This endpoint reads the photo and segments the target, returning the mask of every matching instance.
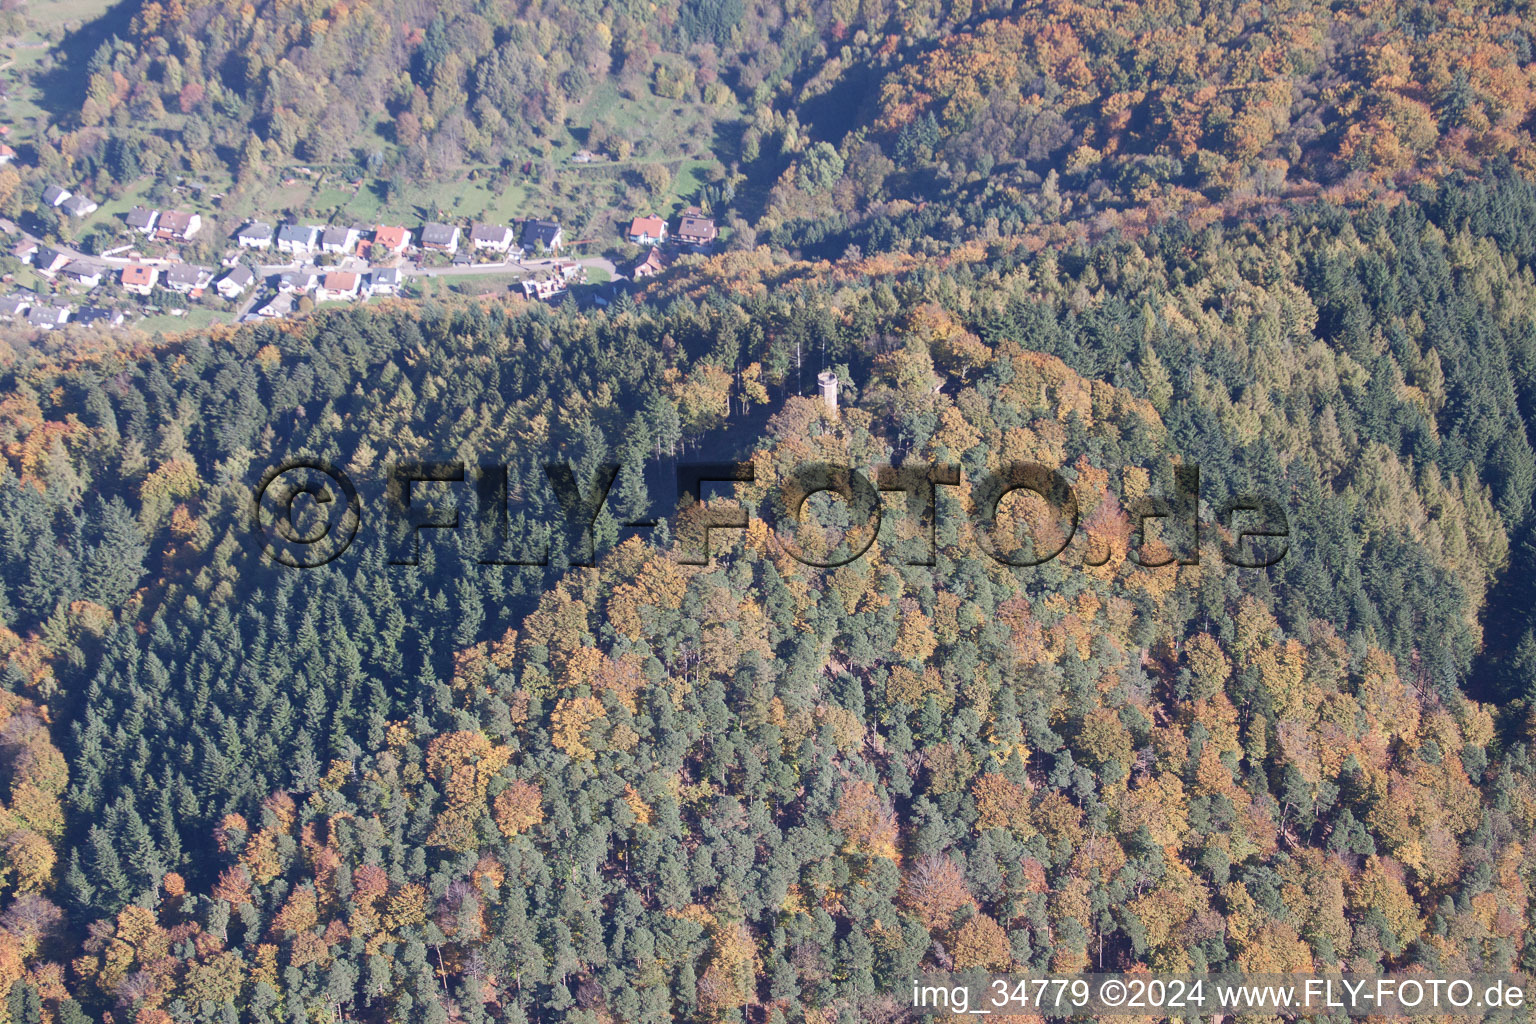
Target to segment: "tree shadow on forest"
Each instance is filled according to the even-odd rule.
[[[118,2],[99,17],[66,34],[63,40],[51,49],[55,59],[52,67],[37,74],[33,81],[37,94],[36,103],[56,122],[70,118],[77,114],[85,101],[89,84],[88,62],[100,46],[114,37],[126,37],[131,18],[130,3]]]

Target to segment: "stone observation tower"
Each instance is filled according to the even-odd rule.
[[[833,412],[837,411],[839,382],[837,375],[830,371],[822,371],[817,378],[820,394],[828,410]]]

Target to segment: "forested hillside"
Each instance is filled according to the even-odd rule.
[[[1053,222],[1137,226],[1311,199],[1354,202],[1504,158],[1531,169],[1535,60],[1526,10],[1511,3],[1141,3],[828,1],[789,5],[728,0],[672,0],[659,4],[420,4],[396,0],[328,4],[200,0],[126,0],[71,38],[77,64],[34,82],[45,95],[29,172],[13,183],[0,174],[0,207],[25,208],[49,179],[79,182],[99,195],[131,195],[181,175],[203,183],[227,214],[244,216],[254,202],[287,203],[273,183],[318,167],[345,180],[376,181],[390,206],[448,206],[452,182],[480,173],[527,190],[540,215],[610,176],[629,183],[628,205],[662,199],[688,163],[699,180],[678,190],[736,224],[736,244],[749,250],[759,237],[840,256],[866,218],[926,206],[932,214],[913,235],[950,234],[964,221],[968,236],[994,237]],[[576,179],[557,174],[555,162],[584,146],[612,164]]]
[[[17,347],[0,379],[0,599],[5,777],[0,973],[9,1021],[221,1021],[831,1021],[900,1019],[903,989],[921,969],[1536,969],[1533,734],[1532,495],[1536,488],[1536,188],[1507,166],[1357,208],[1324,200],[1202,226],[1181,221],[1077,243],[978,231],[985,206],[949,205],[929,259],[892,242],[935,209],[874,209],[847,228],[863,251],[835,264],[744,251],[696,260],[643,297],[589,313],[515,303],[397,304],[206,335]],[[250,489],[267,467],[300,453],[323,457],[365,482],[398,458],[506,461],[517,539],[545,538],[558,512],[541,467],[565,459],[583,482],[607,461],[625,466],[597,528],[598,567],[487,567],[473,530],[424,535],[421,565],[397,566],[369,533],[328,566],[294,571],[265,563],[247,537]],[[894,513],[865,557],[835,570],[803,565],[770,536],[776,484],[801,461],[863,466],[905,459],[962,465],[962,484],[938,488],[937,565],[913,565],[911,524]],[[1134,499],[1173,492],[1175,465],[1199,465],[1205,519],[1231,494],[1262,491],[1285,503],[1291,550],[1271,569],[1239,569],[1216,556],[1212,523],[1200,563],[1149,568],[1132,561]],[[1080,534],[1057,560],[1010,569],[983,555],[968,508],[981,473],[1017,459],[1064,467],[1082,512]],[[716,533],[710,566],[679,565],[671,478],[679,459],[752,460],[757,479],[736,492],[755,525]],[[838,414],[807,397],[822,365],[844,382]],[[650,513],[671,521],[636,537],[618,525]],[[835,539],[809,527],[794,536],[812,550]]]

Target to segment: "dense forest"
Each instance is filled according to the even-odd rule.
[[[0,967],[10,1021],[219,1021],[826,1021],[899,1019],[905,981],[922,969],[1536,969],[1536,853],[1525,849],[1536,814],[1536,625],[1531,619],[1536,188],[1507,166],[1357,209],[1325,203],[1201,227],[1184,223],[1042,248],[1011,238],[961,241],[930,260],[896,250],[830,264],[735,252],[696,262],[654,294],[598,312],[473,302],[336,311],[295,322],[115,345],[71,335],[9,353],[0,408],[5,867]],[[563,460],[583,482],[609,462],[623,467],[595,530],[597,565],[489,566],[475,530],[422,533],[420,565],[398,566],[367,536],[326,567],[298,571],[264,563],[248,539],[249,490],[265,468],[298,453],[324,458],[365,481],[399,458],[505,462],[517,542],[547,541],[559,514],[543,465]],[[792,531],[776,503],[777,482],[814,459],[859,467],[909,460],[962,466],[960,485],[936,488],[936,566],[920,565],[922,537],[896,504],[864,557],[824,570],[789,555],[837,544],[835,502]],[[1015,569],[979,553],[971,482],[1013,460],[1063,467],[1081,512],[1080,534],[1050,563]],[[747,530],[715,531],[710,565],[681,565],[675,549],[701,507],[673,508],[675,466],[702,457],[753,462],[756,479],[712,499],[751,511]],[[1205,550],[1158,569],[1137,563],[1136,498],[1174,492],[1175,467],[1199,466]],[[1221,501],[1249,490],[1281,496],[1290,520],[1289,554],[1270,569],[1238,569],[1215,555]],[[822,365],[844,381],[838,412],[807,396]],[[1050,529],[1030,504],[1011,502],[1000,518],[1015,532]],[[908,223],[895,214],[859,229],[898,237]],[[638,535],[618,525],[650,514],[665,521]]]

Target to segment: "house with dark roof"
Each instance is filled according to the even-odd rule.
[[[72,196],[72,192],[56,184],[51,184],[44,188],[42,195],[43,202],[50,207],[57,208]]]
[[[65,200],[59,207],[76,218],[84,218],[99,209],[99,204],[83,196],[77,194]]]
[[[279,227],[276,234],[276,247],[279,252],[301,255],[306,255],[315,251],[318,244],[319,229],[311,226],[292,224],[286,224]]]
[[[704,216],[696,206],[685,211],[675,237],[680,244],[697,248],[704,248],[713,244],[718,237],[718,232],[714,219]]]
[[[294,311],[295,301],[293,294],[285,292],[281,292],[276,295],[265,305],[256,310],[256,315],[265,318],[271,318],[289,315]]]
[[[119,310],[92,306],[87,306],[79,309],[71,318],[74,322],[85,325],[97,324],[111,326],[117,326],[122,324],[125,318],[123,312]]]
[[[187,264],[176,264],[167,269],[164,280],[167,288],[178,292],[195,294],[208,286],[212,279],[212,272],[205,268]]]
[[[400,285],[401,275],[398,268],[389,267],[387,268],[377,268],[372,271],[369,282],[369,293],[375,295],[392,295],[397,293]]]
[[[326,228],[322,235],[321,242],[321,248],[323,252],[338,254],[346,254],[354,252],[360,237],[359,231],[354,227],[331,226]]]
[[[482,249],[504,253],[508,251],[512,245],[514,238],[511,228],[505,225],[494,225],[477,223],[472,225],[470,233],[470,240],[473,247],[478,250]]]
[[[32,264],[35,269],[46,275],[50,275],[56,272],[70,262],[70,258],[62,252],[47,246],[40,246],[33,257]]]
[[[60,276],[89,288],[93,288],[99,285],[105,270],[104,266],[84,260],[73,260],[61,267]]]
[[[524,222],[521,241],[525,249],[532,251],[542,250],[551,251],[557,250],[563,245],[563,232],[560,224],[554,221],[531,219]]]
[[[243,248],[260,249],[264,250],[272,247],[274,231],[271,226],[263,222],[253,221],[240,229],[236,235],[237,244]]]
[[[314,288],[317,282],[317,277],[314,273],[295,271],[289,271],[278,275],[277,290],[281,293],[294,293],[303,294],[308,292]]]
[[[61,326],[69,320],[71,313],[70,307],[65,306],[43,305],[34,305],[27,311],[26,318],[29,326],[42,330],[50,330]]]
[[[459,227],[433,223],[429,223],[424,226],[421,235],[421,244],[423,248],[444,252],[453,253],[457,251],[461,232]]]
[[[254,284],[255,276],[253,272],[249,267],[241,265],[230,270],[217,284],[217,290],[224,298],[232,300],[243,294]]]
[[[36,296],[29,292],[14,292],[0,296],[0,316],[8,318],[14,318],[25,313],[35,300]]]
[[[141,206],[134,206],[125,217],[126,225],[129,229],[145,235],[153,235],[156,229],[160,213],[158,209],[151,209]]]

